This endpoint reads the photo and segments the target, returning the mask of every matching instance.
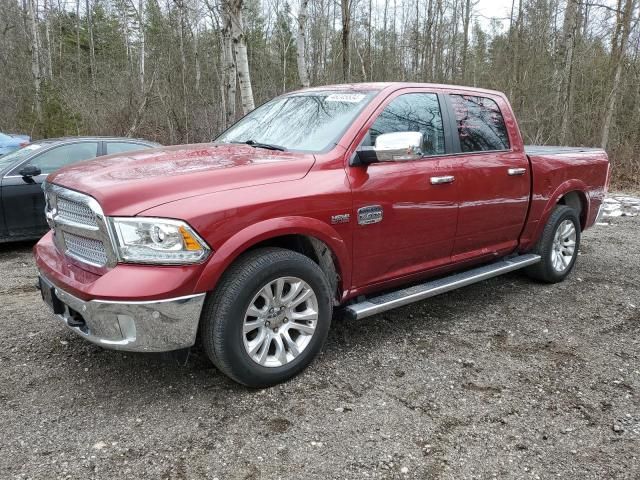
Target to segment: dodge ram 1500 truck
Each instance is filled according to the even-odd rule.
[[[200,341],[213,364],[234,380],[253,387],[269,386],[291,378],[310,364],[326,340],[334,308],[341,306],[347,317],[359,319],[520,268],[535,279],[546,282],[561,282],[575,266],[582,231],[595,223],[607,189],[610,166],[605,152],[599,149],[556,147],[525,147],[506,95],[495,91],[433,84],[373,83],[310,88],[277,97],[248,114],[210,144],[166,147],[102,158],[68,167],[50,176],[45,184],[46,216],[51,229],[34,248],[43,299],[66,326],[89,341],[108,348],[135,351],[167,351],[188,348]]]

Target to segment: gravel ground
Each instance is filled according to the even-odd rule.
[[[335,321],[325,351],[307,372],[287,384],[263,391],[248,390],[224,378],[197,352],[181,367],[174,358],[160,355],[129,354],[99,349],[68,332],[50,316],[33,286],[36,273],[28,244],[0,246],[2,334],[0,341],[0,478],[238,479],[483,478],[556,478],[571,479],[640,478],[640,217],[620,217],[586,232],[577,268],[567,281],[554,287],[533,283],[517,272],[360,322]]]

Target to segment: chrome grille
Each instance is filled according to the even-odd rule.
[[[87,270],[99,274],[104,273],[106,268],[114,267],[117,263],[117,258],[111,240],[108,224],[101,207],[95,199],[85,194],[46,182],[43,186],[46,202],[45,212],[48,223],[53,231],[53,239],[57,249],[71,260],[80,264]]]
[[[57,214],[60,218],[74,222],[78,224],[91,226],[93,227],[97,227],[97,223],[95,214],[88,205],[71,200],[62,196],[57,196]]]
[[[66,253],[80,260],[99,266],[105,266],[107,263],[107,256],[105,247],[102,241],[92,239],[73,234],[65,231],[63,234],[66,247]]]

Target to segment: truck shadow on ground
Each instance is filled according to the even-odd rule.
[[[483,322],[484,313],[498,314],[509,306],[508,298],[524,288],[535,288],[535,284],[517,272],[485,282],[359,321],[346,320],[338,314],[334,317],[328,340],[319,358],[301,375],[288,383],[289,387],[305,386],[322,389],[331,387],[323,379],[334,364],[346,363],[351,356],[369,355],[392,344],[400,344],[410,338],[410,348],[419,350],[425,355],[431,354],[441,342],[471,350],[474,344],[456,335],[449,336],[450,331],[460,321],[468,322],[469,314],[478,319],[477,331],[491,330],[492,326]],[[45,340],[50,354],[67,357],[70,361],[62,363],[60,375],[65,376],[65,371],[72,378],[82,375],[82,383],[77,386],[95,388],[98,383],[101,390],[116,392],[134,382],[139,393],[152,391],[165,392],[171,385],[174,395],[191,396],[195,391],[224,392],[224,396],[245,395],[256,391],[237,384],[218,371],[209,361],[201,347],[193,347],[186,359],[183,355],[148,353],[136,353],[108,350],[89,343],[60,327],[54,337]],[[367,357],[362,360],[375,368],[377,361]],[[148,399],[159,398],[155,395],[147,395]],[[358,380],[345,378],[346,383]]]

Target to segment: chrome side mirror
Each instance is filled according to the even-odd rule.
[[[422,157],[423,134],[419,132],[393,132],[379,135],[376,139],[374,148],[378,161],[384,162],[391,161],[398,161],[415,160]]]

